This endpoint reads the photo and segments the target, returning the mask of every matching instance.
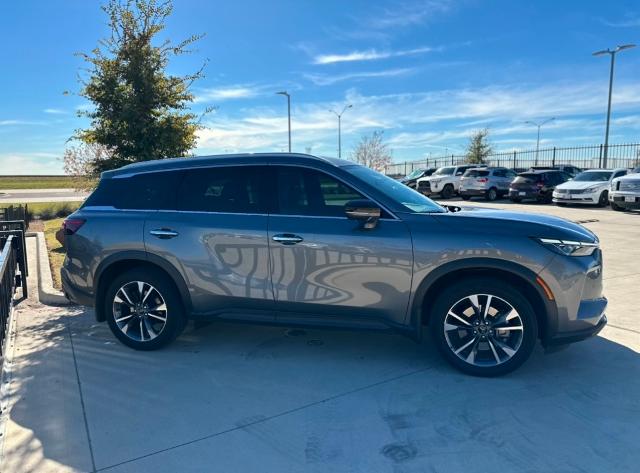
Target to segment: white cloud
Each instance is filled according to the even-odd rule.
[[[405,27],[422,24],[435,16],[448,12],[451,8],[451,2],[448,0],[422,0],[424,1],[402,3],[393,5],[393,7],[375,11],[366,23],[370,27],[376,29],[383,29]]]
[[[66,111],[61,109],[53,108],[47,108],[42,111],[47,114],[63,115],[69,113]]]
[[[378,71],[358,72],[348,73],[335,75],[319,74],[310,74],[312,73],[303,74],[303,76],[317,85],[328,85],[349,80],[357,80],[373,78],[390,77],[395,77],[405,75],[416,70],[413,68],[398,68]]]
[[[640,26],[640,14],[627,13],[624,18],[625,19],[611,21],[605,19],[601,19],[602,23],[608,26],[618,28],[629,28],[636,27]]]
[[[222,101],[226,100],[251,98],[257,96],[260,92],[259,88],[248,86],[227,86],[229,87],[211,88],[205,89],[196,94],[195,103],[199,103],[215,101]]]
[[[392,51],[378,51],[375,49],[371,49],[363,51],[354,51],[344,54],[326,54],[316,55],[313,59],[314,64],[322,65],[345,62],[364,61],[376,60],[389,58],[420,54],[440,50],[443,48],[422,47],[412,49]]]

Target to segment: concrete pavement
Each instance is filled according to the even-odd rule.
[[[91,310],[46,307],[31,299],[18,305],[10,410],[0,470],[9,471],[228,472],[483,472],[489,471],[530,472],[635,472],[640,461],[640,322],[637,305],[640,276],[640,215],[605,210],[479,202],[472,204],[551,213],[582,221],[600,236],[605,258],[605,289],[610,300],[609,325],[600,336],[547,356],[539,347],[529,362],[508,377],[478,380],[450,369],[429,344],[419,345],[397,335],[322,330],[288,331],[282,328],[216,323],[200,329],[189,328],[170,348],[153,353],[134,352],[116,342],[105,324],[95,324]]]

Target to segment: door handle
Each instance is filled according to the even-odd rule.
[[[273,236],[272,239],[274,241],[280,243],[284,245],[293,245],[303,241],[303,238],[297,235],[287,233],[285,234],[278,234]]]
[[[154,236],[160,239],[170,239],[175,237],[179,235],[179,233],[173,230],[165,228],[160,228],[162,229],[155,229],[150,231],[149,233]]]

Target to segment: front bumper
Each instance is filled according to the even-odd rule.
[[[596,192],[592,193],[570,194],[560,194],[554,191],[553,196],[553,202],[556,203],[579,204],[598,204],[600,196],[600,193]]]
[[[633,193],[625,192],[621,192],[613,192],[609,194],[609,201],[614,203],[616,206],[621,207],[627,209],[640,209],[640,195]],[[634,201],[627,201],[631,199]]]
[[[584,329],[574,331],[561,333],[553,337],[548,339],[543,342],[544,346],[554,346],[572,343],[587,339],[597,335],[607,324],[607,318],[605,314],[602,314],[597,324]]]

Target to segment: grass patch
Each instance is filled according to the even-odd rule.
[[[0,191],[3,189],[40,189],[63,188],[75,188],[76,184],[71,176],[62,175],[60,176],[0,176]]]
[[[83,201],[71,201],[69,202],[45,202],[27,203],[28,211],[32,218],[39,218],[42,220],[48,220],[61,217],[65,217],[72,213],[79,208]],[[2,203],[0,207],[19,206],[26,204],[14,203]]]
[[[60,269],[61,269],[65,256],[65,250],[55,238],[55,234],[61,227],[63,218],[57,218],[44,222],[44,233],[47,247],[54,288],[61,289]]]

